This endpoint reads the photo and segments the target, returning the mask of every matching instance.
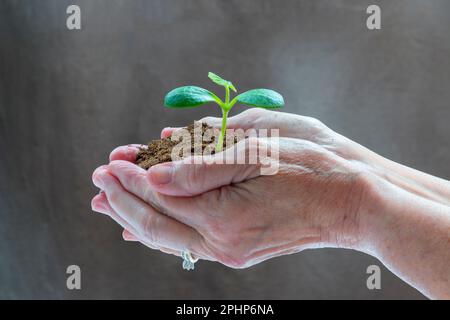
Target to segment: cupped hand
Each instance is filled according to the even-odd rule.
[[[307,248],[330,246],[355,247],[361,244],[360,230],[358,222],[361,211],[366,210],[364,198],[370,197],[367,179],[368,174],[363,164],[356,160],[358,153],[364,154],[364,149],[358,150],[357,145],[350,143],[315,119],[268,111],[250,110],[230,119],[230,128],[280,129],[280,138],[251,138],[240,142],[244,147],[235,146],[199,164],[194,164],[193,158],[157,165],[146,171],[133,164],[138,147],[130,146],[120,147],[112,152],[109,164],[98,168],[93,175],[94,184],[104,191],[92,200],[93,209],[109,215],[124,228],[124,239],[140,241],[150,247],[178,255],[183,250],[188,250],[201,259],[218,261],[228,266],[238,268],[247,267],[273,257],[300,251]],[[275,144],[279,147],[278,173],[271,175],[261,175],[261,163],[251,164],[215,164],[214,157],[231,156],[233,152],[248,152],[263,145],[271,147]],[[216,118],[205,118],[206,122],[216,126]],[[173,129],[164,129],[162,137],[169,136]]]

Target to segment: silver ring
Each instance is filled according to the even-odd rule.
[[[181,253],[181,257],[183,258],[183,263],[182,265],[184,270],[192,270],[194,269],[194,265],[198,260],[198,258],[194,258],[191,253],[187,250],[183,250]]]

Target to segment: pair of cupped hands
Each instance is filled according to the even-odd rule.
[[[160,164],[152,167],[147,171],[136,165],[135,160],[140,145],[121,146],[112,151],[109,163],[96,169],[93,174],[93,183],[102,191],[92,199],[92,210],[109,216],[123,228],[123,238],[128,241],[138,241],[150,248],[179,256],[183,250],[188,250],[194,257],[205,260],[216,261],[233,268],[244,268],[274,257],[316,247],[338,247],[355,248],[362,245],[359,219],[366,194],[364,160],[367,149],[336,133],[314,118],[259,109],[251,109],[229,119],[228,128],[253,129],[279,129],[279,171],[272,175],[261,175],[260,164],[215,164],[213,160],[195,164],[188,159]],[[247,146],[273,143],[272,138],[256,137]],[[209,117],[200,120],[214,127],[220,127],[221,119]],[[165,128],[160,135],[164,138],[170,136],[175,128]],[[209,157],[222,156],[218,154]]]

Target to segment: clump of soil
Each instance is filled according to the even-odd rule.
[[[136,157],[136,164],[142,168],[147,170],[154,165],[172,161],[172,149],[180,143],[189,143],[189,141],[172,141],[170,137],[149,142],[147,147],[140,148],[140,149]],[[201,137],[197,137],[198,141],[201,141],[201,146],[202,154],[206,148],[211,148],[207,151],[210,155],[215,153],[215,140],[218,135],[219,130],[211,127],[204,123],[195,122],[186,128],[191,136],[190,147],[191,145],[191,153],[194,154],[194,132],[195,126],[201,127]],[[229,147],[238,142],[238,140],[236,136],[231,143],[226,144],[227,139],[225,136],[223,148]],[[206,139],[207,135],[212,137],[210,139]],[[204,135],[208,130],[210,134]],[[180,158],[182,155],[180,152]],[[213,132],[216,134],[211,134]]]

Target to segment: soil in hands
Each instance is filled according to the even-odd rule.
[[[136,158],[136,164],[142,168],[147,170],[151,167],[158,164],[172,161],[172,149],[179,143],[187,143],[181,139],[178,141],[172,141],[170,137],[149,142],[147,147],[140,148]],[[201,136],[198,141],[202,141],[202,155],[206,148],[210,148],[205,154],[214,154],[215,139],[218,137],[218,130],[211,127],[204,123],[197,122],[197,126],[201,125]],[[196,124],[195,122],[186,128],[191,136],[190,147],[191,145],[191,153],[194,154],[194,129]],[[238,142],[238,138],[235,136],[231,144],[226,145],[227,138],[224,139],[224,149]],[[205,135],[205,132],[209,131],[210,134],[214,129],[214,134]],[[203,139],[207,137],[211,135],[211,139]]]

